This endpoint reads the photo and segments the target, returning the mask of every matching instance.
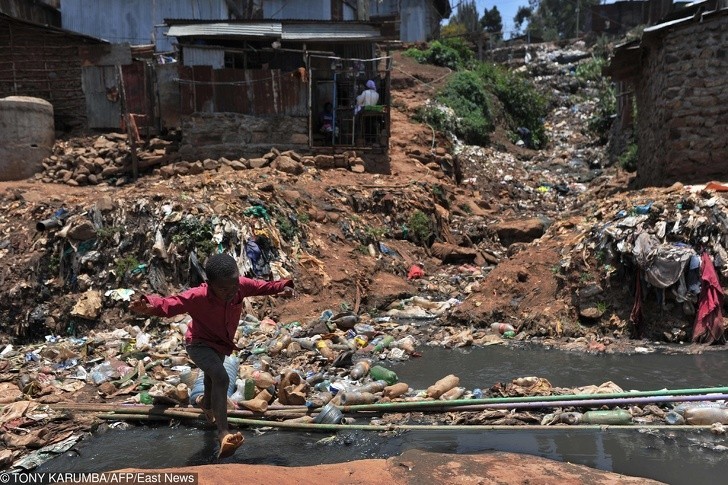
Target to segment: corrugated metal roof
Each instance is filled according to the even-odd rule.
[[[183,37],[228,36],[251,37],[281,37],[282,33],[282,26],[280,22],[264,23],[242,23],[212,22],[210,23],[201,23],[186,25],[172,25],[166,35],[172,37]]]
[[[282,40],[299,41],[306,41],[313,40],[325,42],[330,41],[355,40],[374,40],[381,37],[380,29],[371,25],[361,24],[347,24],[341,23],[335,24],[314,23],[310,24],[287,24],[283,26]]]

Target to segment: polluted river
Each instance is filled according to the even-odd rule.
[[[243,429],[246,440],[243,447],[225,463],[267,464],[286,466],[301,466],[394,456],[411,449],[451,454],[468,454],[501,451],[526,454],[669,483],[716,483],[728,473],[723,436],[707,430],[633,425],[629,427],[573,428],[566,426],[513,426],[509,429],[469,430],[466,426],[383,432],[357,430],[332,432],[289,431],[271,428]],[[608,354],[592,355],[545,348],[541,346],[512,344],[463,349],[423,348],[422,357],[403,362],[386,364],[414,389],[423,389],[447,373],[458,374],[461,385],[468,389],[487,388],[499,382],[507,382],[519,376],[537,376],[547,379],[552,385],[568,387],[612,381],[626,391],[717,387],[726,383],[724,370],[728,364],[728,354],[718,351],[690,354],[667,355],[668,346],[658,346],[659,351],[638,355]],[[214,429],[208,427],[188,423],[136,425],[119,422],[103,428],[68,452],[41,465],[37,472],[91,472],[126,468],[131,463],[140,468],[180,467],[214,463]],[[368,418],[356,418],[356,424],[368,424]]]

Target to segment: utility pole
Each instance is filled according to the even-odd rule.
[[[580,0],[577,0],[576,13],[576,30],[575,35],[578,39],[579,33],[579,26],[580,6]]]

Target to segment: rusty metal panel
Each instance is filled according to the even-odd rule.
[[[179,83],[179,89],[180,93],[179,100],[179,108],[180,114],[187,115],[191,114],[195,112],[194,95],[195,86],[192,79],[192,67],[178,65]]]
[[[137,126],[154,126],[154,120],[152,115],[153,111],[153,97],[150,91],[150,80],[147,74],[147,64],[143,61],[136,61],[128,66],[122,66],[122,72],[126,96],[126,103],[129,113],[139,115],[144,115],[144,117],[136,117]]]
[[[208,66],[194,66],[192,69],[192,77],[195,88],[193,92],[196,112],[205,112],[210,113],[215,112],[213,85],[213,70]]]
[[[115,67],[111,66],[91,66],[84,67],[82,72],[83,88],[85,95],[87,120],[89,128],[119,128],[121,118],[118,82]]]
[[[267,116],[281,114],[304,117],[308,115],[307,104],[307,86],[300,77],[294,73],[284,73],[279,70],[212,69],[207,66],[179,66],[181,113],[188,114],[195,112],[230,112],[260,116]]]

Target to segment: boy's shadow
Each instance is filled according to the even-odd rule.
[[[221,461],[217,458],[218,448],[217,431],[213,428],[210,429],[198,428],[203,435],[200,439],[202,440],[203,446],[200,450],[190,456],[185,462],[185,466],[192,466],[212,464],[220,462]]]

